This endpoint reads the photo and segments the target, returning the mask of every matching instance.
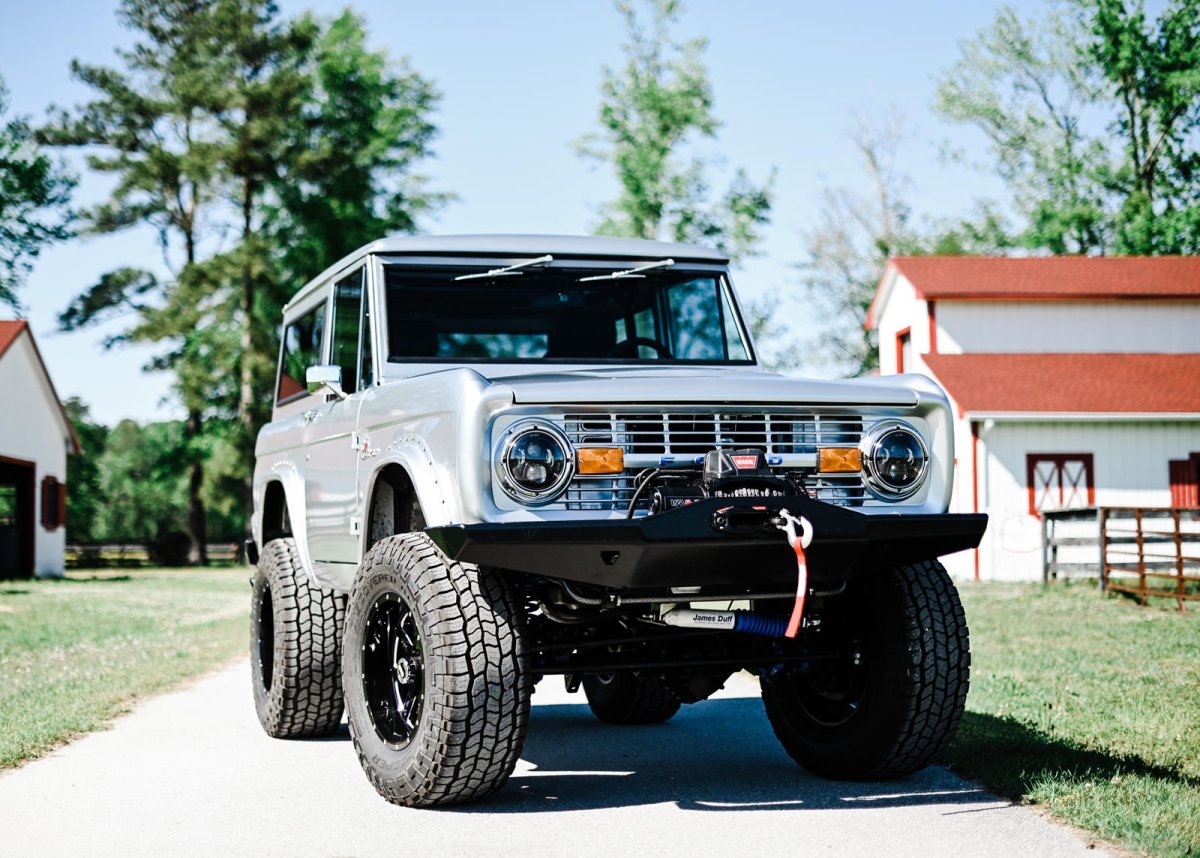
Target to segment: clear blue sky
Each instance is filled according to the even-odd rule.
[[[720,121],[719,154],[759,180],[778,167],[776,210],[760,259],[746,263],[736,279],[743,297],[797,284],[793,267],[802,257],[799,232],[814,223],[822,185],[858,185],[862,175],[844,136],[853,110],[877,113],[894,107],[907,116],[912,136],[903,166],[913,179],[912,198],[917,215],[950,215],[999,190],[993,180],[941,162],[937,154],[944,140],[982,155],[982,141],[973,131],[943,125],[930,111],[935,76],[957,57],[957,43],[991,21],[997,5],[979,2],[835,2],[690,0],[679,35],[705,35],[710,41],[707,57]],[[425,225],[428,232],[586,232],[595,221],[595,208],[615,190],[611,175],[579,160],[569,144],[594,126],[602,64],[620,64],[620,21],[607,0],[529,0],[444,3],[359,0],[353,7],[366,17],[374,46],[410,57],[416,70],[436,81],[444,97],[438,115],[437,158],[424,167],[437,188],[457,193],[459,200]],[[63,335],[55,332],[55,317],[72,297],[104,271],[122,265],[161,266],[154,235],[145,229],[117,236],[76,241],[49,250],[39,261],[21,297],[61,397],[80,395],[102,422],[178,416],[166,375],[142,373],[151,348],[101,349],[104,336],[120,328]],[[131,41],[114,16],[116,0],[0,0],[0,68],[17,112],[41,118],[50,103],[71,107],[87,98],[87,90],[69,78],[69,61],[112,63],[114,47]],[[324,15],[337,14],[346,2],[281,0],[285,15],[311,8]],[[84,174],[77,199],[85,204],[103,196],[110,180]],[[810,331],[821,324],[797,302],[788,311],[793,328]],[[1029,12],[1045,9],[1042,2],[1017,3]]]

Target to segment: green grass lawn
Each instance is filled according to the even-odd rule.
[[[96,729],[128,707],[134,698],[160,690],[208,670],[247,650],[249,598],[248,569],[105,572],[74,571],[64,580],[0,581],[0,770],[38,756],[76,735]]]
[[[961,587],[972,638],[973,664],[967,712],[946,760],[952,767],[1003,795],[1043,807],[1053,815],[1135,851],[1159,855],[1200,855],[1200,617],[1157,607],[1143,608],[1124,598],[1099,596],[1093,585],[971,585]]]

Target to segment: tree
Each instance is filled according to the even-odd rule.
[[[134,541],[146,546],[153,562],[168,565],[180,565],[187,560],[189,539],[181,524],[186,518],[186,478],[175,457],[182,444],[184,425],[178,421],[151,423],[143,426],[131,420],[122,420],[109,432],[104,453],[99,462],[100,489],[104,500],[104,512],[100,537],[106,541]]]
[[[267,226],[273,245],[278,249],[282,281],[294,286],[309,279],[352,250],[389,233],[414,233],[420,217],[444,204],[450,196],[429,191],[425,178],[413,171],[432,154],[429,146],[438,132],[430,117],[441,99],[432,83],[412,69],[406,57],[394,62],[382,51],[368,51],[363,20],[347,10],[320,33],[313,54],[310,79],[312,87],[303,110],[294,115],[282,172],[271,186],[276,203],[268,209]],[[273,326],[279,317],[274,311],[265,321]]]
[[[1007,183],[1015,208],[1028,222],[1018,242],[1031,249],[1044,249],[1054,253],[1103,253],[1112,241],[1106,210],[1108,193],[1097,177],[1097,167],[1107,157],[1103,146],[1085,132],[1082,114],[1098,97],[1096,76],[1083,55],[1084,28],[1076,16],[1053,12],[1043,21],[1022,21],[1012,8],[1000,8],[993,23],[974,39],[961,43],[962,58],[940,78],[934,109],[950,120],[976,125],[988,139],[996,173]]]
[[[712,113],[713,92],[702,57],[707,42],[703,39],[673,42],[669,30],[679,19],[682,5],[676,0],[647,0],[650,23],[644,26],[631,0],[617,0],[615,7],[625,20],[625,66],[619,71],[606,67],[601,88],[600,132],[582,138],[576,146],[583,157],[612,165],[621,188],[618,198],[604,207],[598,234],[713,244],[735,258],[753,254],[771,214],[773,174],[764,185],[755,185],[743,169],[738,169],[723,196],[713,201],[708,163],[692,151],[697,138],[714,140],[720,125]]]
[[[894,114],[876,122],[859,116],[849,134],[850,141],[861,158],[871,192],[862,194],[845,187],[826,188],[822,191],[818,224],[801,236],[808,257],[800,266],[803,287],[811,300],[809,313],[821,332],[812,350],[843,375],[864,375],[878,368],[878,353],[873,332],[866,329],[864,321],[883,267],[890,256],[915,250],[918,242],[910,225],[910,210],[904,199],[909,180],[897,166],[897,154],[904,135],[902,118]]]
[[[264,380],[271,375],[273,326],[260,325],[260,308],[272,287],[272,252],[264,230],[266,193],[282,170],[293,116],[302,111],[310,87],[305,68],[318,30],[311,18],[280,22],[276,5],[268,0],[212,0],[211,31],[204,44],[203,62],[213,69],[212,115],[218,130],[215,148],[220,165],[220,181],[236,213],[239,244],[210,266],[212,270],[236,276],[212,278],[212,294],[207,296],[215,334],[236,332],[237,418],[241,433],[238,446],[243,467],[243,508],[250,509],[254,440],[269,408]]]
[[[173,355],[186,355],[198,333],[196,327],[162,323],[177,317],[161,311],[175,286],[198,281],[198,248],[205,211],[217,201],[219,149],[211,138],[213,101],[220,72],[204,61],[213,32],[214,0],[125,0],[118,14],[124,24],[141,37],[130,50],[117,52],[124,70],[72,62],[72,74],[96,93],[96,98],[73,113],[56,109],[51,123],[40,133],[45,141],[58,146],[90,147],[85,161],[93,171],[115,175],[116,183],[108,200],[80,214],[87,232],[103,235],[146,223],[156,230],[163,255],[170,265],[169,250],[177,243],[182,246],[182,263],[174,266],[174,278],[165,282],[144,269],[125,267],[109,273],[84,292],[60,315],[60,327],[70,330],[97,323],[117,314],[132,311],[132,320],[125,332],[109,342],[174,340]],[[205,563],[206,524],[202,497],[203,463],[193,454],[188,493],[188,530],[192,563]],[[202,378],[198,383],[175,385],[188,412],[186,446],[196,450],[203,428],[203,413],[209,402],[207,386]],[[150,368],[172,367],[172,361],[159,358]]]
[[[361,22],[349,13],[326,25],[309,16],[283,21],[270,0],[124,0],[121,17],[140,37],[133,49],[120,54],[122,69],[76,66],[76,74],[96,92],[96,99],[71,115],[61,111],[44,136],[57,144],[95,147],[89,166],[118,178],[111,199],[85,214],[92,231],[110,231],[145,222],[156,229],[171,276],[163,278],[133,266],[108,273],[76,299],[60,317],[64,327],[77,327],[122,314],[131,321],[115,341],[150,341],[165,347],[147,368],[172,372],[189,417],[171,463],[188,469],[189,527],[195,558],[202,562],[208,500],[216,498],[204,475],[214,476],[225,490],[235,478],[244,487],[237,514],[246,522],[255,435],[269,414],[279,309],[296,288],[337,258],[382,231],[412,230],[417,216],[440,202],[411,171],[426,154],[434,129],[427,116],[438,98],[432,87],[403,64],[392,64],[383,53],[367,51]],[[205,467],[215,450],[234,457],[235,466]],[[222,522],[236,514],[222,499]]]
[[[67,209],[74,181],[61,164],[53,159],[40,147],[28,122],[20,117],[5,118],[8,111],[8,90],[0,77],[0,305],[19,310],[18,292],[33,260],[48,243],[68,238],[70,233]]]
[[[73,425],[80,442],[81,452],[69,454],[67,460],[67,530],[73,542],[98,542],[102,537],[105,520],[105,504],[101,489],[100,464],[107,445],[108,427],[92,422],[89,407],[75,396],[64,401],[64,408]]]
[[[961,43],[962,56],[940,81],[934,108],[947,118],[979,127],[989,140],[994,172],[1007,184],[1014,211],[1025,221],[1014,241],[1028,250],[1056,253],[1194,253],[1200,245],[1200,162],[1197,155],[1197,135],[1200,131],[1200,0],[1171,0],[1153,25],[1147,21],[1142,3],[1119,0],[1077,0],[1072,8],[1047,14],[1043,19],[1022,21],[1011,8],[1000,9],[994,22],[974,39]]]
[[[414,168],[429,156],[436,129],[429,117],[440,98],[431,83],[412,70],[405,59],[395,63],[384,52],[367,50],[363,21],[348,11],[326,25],[308,16],[282,26],[272,23],[273,5],[262,3],[258,19],[245,18],[230,32],[230,111],[220,117],[229,145],[226,166],[241,214],[241,242],[233,254],[238,259],[240,288],[231,318],[241,338],[237,348],[240,372],[237,402],[244,492],[248,508],[253,464],[253,438],[269,416],[280,309],[300,285],[355,248],[390,232],[414,232],[419,218],[448,199],[429,190]],[[234,37],[237,32],[247,33],[240,48]]]
[[[1086,51],[1103,77],[1105,93],[1119,105],[1109,128],[1121,141],[1122,150],[1118,168],[1103,177],[1121,200],[1116,217],[1114,250],[1123,254],[1195,254],[1200,252],[1200,26],[1200,0],[1171,0],[1153,25],[1148,22],[1141,0],[1130,6],[1123,0],[1093,0],[1083,5],[1085,21],[1092,37]]]

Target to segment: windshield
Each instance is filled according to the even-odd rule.
[[[721,274],[666,270],[647,271],[644,276],[580,281],[622,268],[618,262],[612,269],[527,268],[514,275],[455,280],[463,274],[478,274],[480,267],[421,268],[398,265],[385,265],[385,287],[388,316],[388,360],[396,362],[519,362],[528,361],[654,363],[748,364],[751,359]]]

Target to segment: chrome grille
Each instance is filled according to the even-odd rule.
[[[813,474],[807,483],[818,499],[840,505],[861,505],[868,497],[858,474],[816,475],[815,454],[821,446],[857,446],[863,433],[862,419],[853,416],[794,413],[763,409],[710,412],[687,409],[676,411],[639,412],[631,410],[567,413],[562,416],[562,427],[574,446],[618,446],[624,450],[628,467],[624,474],[613,476],[576,475],[565,496],[567,510],[626,510],[633,493],[634,476],[644,468],[658,465],[662,456],[682,457],[681,462],[716,448],[756,448],[778,458],[783,470],[805,470]]]
[[[853,446],[858,444],[863,430],[861,419],[855,417],[730,411],[715,413],[686,412],[655,413],[618,412],[600,413],[566,413],[563,418],[563,429],[574,445],[609,445],[622,447],[626,455],[700,455],[718,447],[760,447],[769,455],[815,453],[819,446]]]

